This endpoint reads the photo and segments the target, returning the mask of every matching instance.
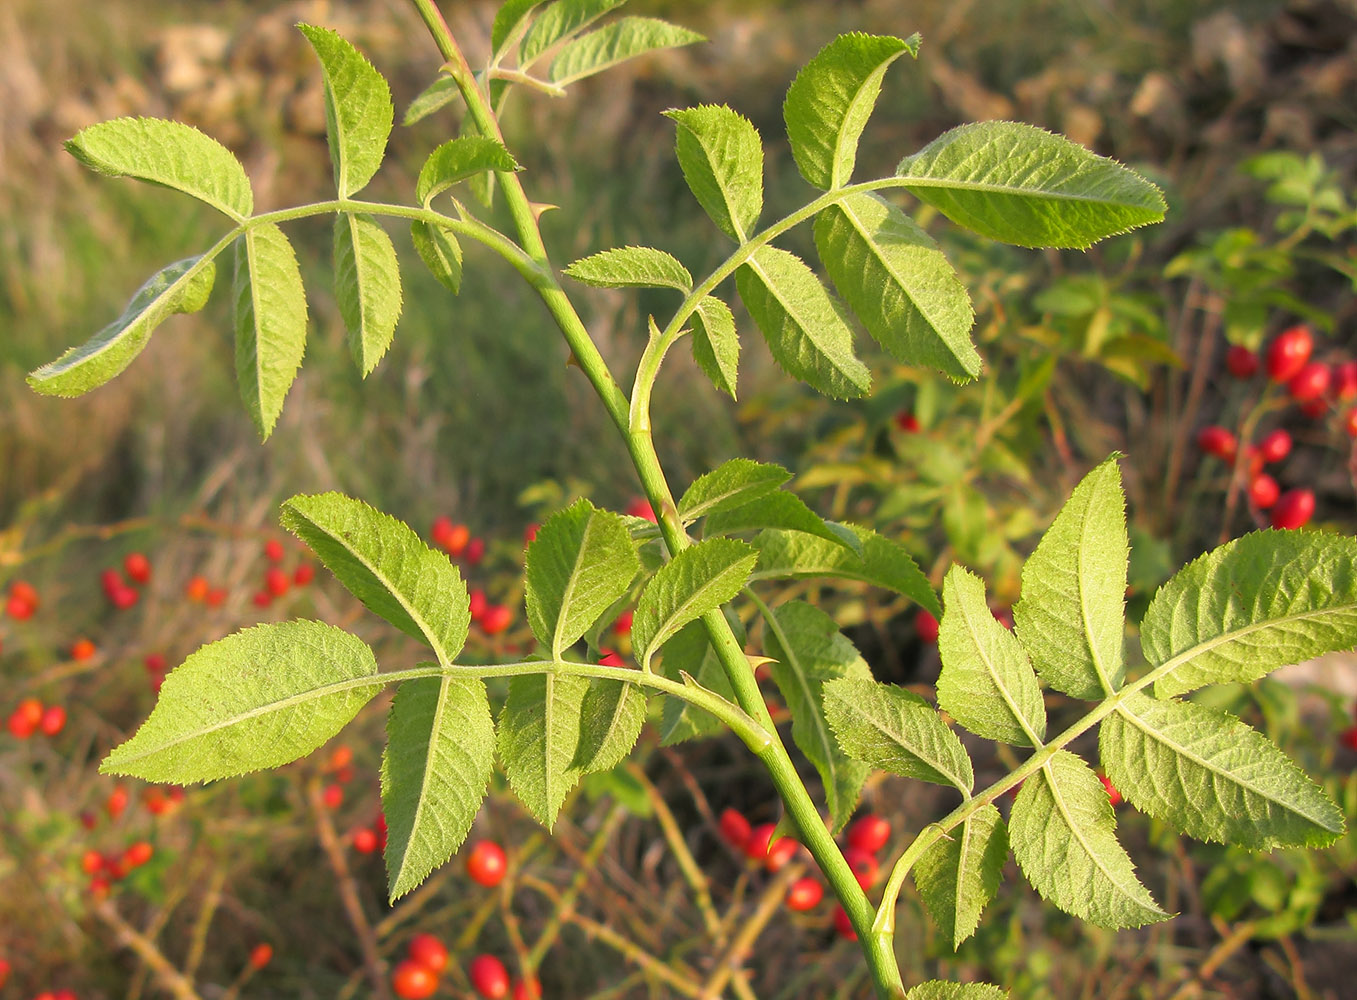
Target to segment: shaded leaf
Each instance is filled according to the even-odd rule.
[[[247,230],[236,241],[234,288],[235,359],[239,386],[245,406],[262,438],[267,439],[275,425],[304,355],[307,329],[307,307],[300,272],[292,246],[280,228],[271,223],[260,223]]]
[[[738,507],[752,500],[776,491],[791,478],[791,473],[781,466],[737,457],[723,463],[715,469],[697,478],[684,493],[678,504],[679,516],[686,525],[699,518]]]
[[[567,674],[548,673],[512,677],[508,697],[500,714],[497,730],[497,747],[510,784],[530,813],[550,830],[567,795],[583,774],[573,763],[579,746],[583,701],[590,684],[585,678]]]
[[[646,718],[646,696],[640,689],[630,683],[602,678],[591,678],[582,702],[580,738],[572,764],[582,774],[609,770],[622,761],[630,752],[638,738]]]
[[[506,0],[497,11],[492,25],[491,36],[492,48],[496,56],[500,55],[505,43],[514,32],[542,1],[540,0]]]
[[[410,102],[401,120],[404,126],[410,126],[461,98],[460,89],[454,79],[447,75],[441,75]]]
[[[692,338],[692,350],[694,359],[716,388],[735,399],[740,346],[733,314],[724,301],[709,295],[700,300],[692,316],[694,323]]]
[[[750,530],[781,529],[805,533],[842,546],[855,555],[861,556],[863,552],[862,542],[850,527],[825,520],[811,510],[799,497],[787,492],[775,492],[746,503],[734,509],[718,512],[709,516],[704,526],[704,534],[709,537],[716,535]]]
[[[427,158],[417,179],[416,192],[419,202],[427,207],[433,198],[460,182],[487,171],[515,172],[521,169],[514,157],[498,140],[478,135],[464,135],[440,144]]]
[[[704,36],[658,19],[638,17],[624,17],[576,39],[563,47],[551,66],[549,77],[551,82],[564,86],[652,50],[686,45],[705,40]]]
[[[553,45],[577,32],[610,11],[623,5],[627,0],[558,0],[541,12],[525,35],[519,49],[518,65],[525,67]]]
[[[634,614],[631,637],[637,660],[645,667],[660,646],[685,625],[732,599],[746,583],[758,555],[748,544],[730,539],[713,539],[701,542],[679,553],[655,573],[642,592]]]
[[[945,940],[955,949],[974,933],[982,913],[997,892],[1008,851],[1007,831],[998,811],[993,805],[983,805],[958,827],[929,847],[919,858],[911,872],[920,896]]]
[[[703,622],[695,621],[683,627],[661,647],[661,672],[672,680],[682,681],[686,675],[705,688],[732,702],[736,700],[727,675],[710,641]],[[677,698],[666,698],[663,704],[660,735],[662,745],[667,746],[725,731],[724,723],[705,711]],[[725,608],[727,618],[740,644],[744,643],[744,629],[737,616]]]
[[[459,294],[462,275],[462,250],[452,230],[439,226],[432,226],[418,220],[411,223],[411,237],[416,251],[426,266],[438,281],[455,294]]]

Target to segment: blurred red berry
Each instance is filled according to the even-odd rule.
[[[600,665],[618,667],[625,666],[625,662],[621,656],[616,651],[608,650],[600,650],[601,655],[600,660]]]
[[[1331,390],[1336,399],[1344,401],[1357,397],[1357,361],[1346,361],[1334,366],[1332,370]]]
[[[97,651],[94,643],[86,638],[79,638],[72,646],[70,654],[71,659],[77,661],[86,661],[93,658]]]
[[[301,563],[296,569],[293,575],[293,583],[299,587],[308,585],[314,580],[315,574],[315,567],[309,563]]]
[[[1339,738],[1341,743],[1350,750],[1357,751],[1357,725],[1353,725],[1342,732]]]
[[[227,595],[227,591],[223,588],[213,588],[206,594],[206,603],[211,607],[217,607],[225,602]]]
[[[170,809],[170,803],[164,792],[159,788],[152,786],[143,790],[142,797],[142,802],[147,811],[156,816],[162,815]]]
[[[39,727],[45,736],[52,737],[58,735],[65,727],[67,720],[67,713],[63,706],[55,705],[46,707],[39,722]]]
[[[11,963],[7,960],[0,957],[0,987],[3,987],[8,980],[11,970]]]
[[[161,654],[149,654],[144,657],[144,664],[146,671],[153,674],[162,673],[165,671],[167,664],[166,658]]]
[[[1197,443],[1199,448],[1206,453],[1214,455],[1229,463],[1233,463],[1237,454],[1238,442],[1236,436],[1226,428],[1216,425],[1211,425],[1201,429],[1197,436]]]
[[[801,848],[800,843],[792,837],[782,836],[769,847],[764,864],[767,871],[774,872],[779,871],[795,857]]]
[[[541,1000],[542,995],[540,983],[535,979],[515,980],[512,992],[512,1000]]]
[[[1293,400],[1300,404],[1320,400],[1329,389],[1331,375],[1328,367],[1322,363],[1312,362],[1303,366],[1287,383],[1287,389]]]
[[[108,596],[114,607],[120,610],[127,610],[134,606],[139,600],[139,592],[130,586],[123,586]]]
[[[486,548],[486,544],[483,538],[477,537],[471,539],[466,545],[463,557],[466,563],[470,566],[477,566],[482,560],[484,556]]]
[[[130,796],[126,787],[122,785],[117,785],[105,800],[104,808],[110,819],[117,819],[127,807]]]
[[[96,874],[104,868],[104,857],[97,851],[92,849],[88,849],[82,854],[81,863],[81,868],[84,873],[88,875],[92,875]]]
[[[1287,382],[1301,370],[1309,360],[1313,349],[1313,339],[1307,327],[1298,325],[1286,329],[1271,341],[1266,350],[1265,363],[1268,377],[1275,382]]]
[[[1282,429],[1276,429],[1268,434],[1259,442],[1258,451],[1264,462],[1271,464],[1283,460],[1291,451],[1293,442],[1290,434]]]
[[[936,644],[939,633],[939,620],[926,609],[920,608],[915,617],[915,624],[916,632],[920,640],[926,644]]]
[[[501,1000],[509,995],[509,976],[502,962],[493,956],[482,954],[473,959],[468,967],[468,975],[474,989],[487,1000]]]
[[[267,943],[259,943],[254,946],[250,953],[248,961],[250,966],[256,969],[261,969],[269,964],[273,956],[274,950],[271,944]]]
[[[1319,420],[1325,418],[1329,411],[1329,402],[1324,398],[1318,398],[1305,403],[1299,406],[1300,412],[1305,416],[1313,420]]]
[[[475,882],[486,887],[493,887],[502,881],[507,871],[507,857],[502,847],[495,842],[483,840],[476,843],[468,854],[465,863],[468,876]]]
[[[256,592],[251,596],[252,603],[257,607],[262,609],[267,608],[272,604],[274,597],[268,590],[261,590]]]
[[[483,617],[488,607],[488,600],[485,591],[479,588],[471,590],[469,597],[469,607],[470,615],[472,620],[479,623]]]
[[[149,862],[154,855],[154,848],[149,842],[142,840],[134,843],[125,850],[122,856],[123,865],[129,869],[139,867]]]
[[[283,543],[277,539],[268,539],[265,543],[263,550],[266,559],[271,562],[278,563],[282,561],[285,553]]]
[[[339,808],[343,801],[343,791],[342,787],[336,784],[328,784],[322,790],[322,802],[325,807],[333,810]]]
[[[613,629],[614,633],[620,636],[630,634],[634,618],[634,611],[627,610],[619,614],[613,625]]]
[[[30,603],[18,596],[10,595],[6,603],[6,612],[9,616],[17,621],[28,620],[33,614],[35,609]]]
[[[407,950],[407,955],[409,959],[422,965],[436,973],[441,973],[449,963],[449,951],[437,937],[429,933],[418,933],[410,941]]]
[[[1315,512],[1315,495],[1310,489],[1294,489],[1282,494],[1272,509],[1271,522],[1273,527],[1280,529],[1295,529],[1307,524]]]
[[[327,771],[336,771],[347,767],[353,762],[353,749],[346,744],[340,744],[333,749],[328,757],[324,766]]]
[[[512,621],[512,611],[508,606],[496,604],[487,606],[482,616],[480,623],[483,631],[488,635],[494,635],[504,632],[510,625]]]
[[[438,977],[434,971],[419,963],[407,959],[397,965],[392,975],[392,991],[402,1000],[422,1000],[431,996],[438,990]]]
[[[1357,407],[1353,407],[1348,409],[1344,417],[1344,426],[1349,436],[1357,438]]]
[[[446,549],[446,542],[453,528],[453,523],[450,518],[440,514],[432,521],[430,532],[430,538],[433,543]]]
[[[879,863],[874,854],[855,848],[849,847],[844,853],[844,857],[853,871],[858,882],[865,891],[869,889],[875,881],[879,872]]]
[[[823,900],[824,890],[820,882],[813,877],[807,876],[796,881],[789,887],[786,897],[786,904],[788,908],[796,912],[805,912],[811,910]]]
[[[1121,794],[1112,783],[1110,778],[1102,773],[1099,777],[1106,790],[1111,805],[1114,807],[1118,806],[1123,800]]]
[[[918,432],[920,428],[920,424],[917,418],[913,412],[908,410],[900,410],[895,414],[894,419],[895,426],[900,430],[907,433],[914,433]]]
[[[846,840],[849,846],[874,855],[883,848],[889,840],[892,832],[890,823],[884,818],[874,814],[866,814],[855,821],[848,827]]]
[[[1249,497],[1251,502],[1260,509],[1265,510],[1271,508],[1277,501],[1280,495],[1280,487],[1274,478],[1266,474],[1260,474],[1253,479],[1249,486]]]
[[[1251,377],[1259,371],[1260,363],[1257,354],[1243,345],[1231,345],[1226,354],[1226,366],[1230,373],[1237,378],[1244,379]]]
[[[370,854],[378,850],[378,836],[375,830],[365,827],[354,831],[351,837],[353,848],[361,854]]]
[[[279,567],[275,566],[267,570],[264,578],[265,588],[272,596],[279,597],[285,595],[291,587],[291,580],[288,574]]]
[[[767,858],[772,836],[776,825],[772,823],[763,823],[752,827],[743,847],[744,852],[748,858],[762,864]]]
[[[471,539],[469,528],[464,524],[457,523],[449,527],[441,543],[442,547],[453,557],[458,557],[464,554],[468,549]]]
[[[634,497],[628,502],[625,512],[631,516],[643,518],[652,522],[657,523],[657,517],[651,504],[644,497]]]
[[[836,931],[841,938],[851,941],[856,941],[858,936],[846,912],[841,906],[836,906],[833,921]]]
[[[143,553],[133,552],[124,558],[123,567],[127,577],[137,584],[146,585],[151,579],[151,566],[149,560]]]
[[[206,600],[209,592],[209,585],[207,580],[203,576],[195,575],[187,583],[185,589],[185,596],[191,601],[198,602],[202,602]]]
[[[718,825],[724,839],[734,848],[743,850],[748,842],[751,834],[751,827],[749,821],[737,810],[727,807],[719,816]]]
[[[532,543],[536,538],[541,526],[537,523],[530,523],[525,528],[523,536],[525,546]]]

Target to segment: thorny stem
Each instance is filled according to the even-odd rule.
[[[559,282],[546,251],[536,217],[516,173],[496,173],[522,246],[539,271],[534,275],[523,272],[550,311],[573,354],[624,440],[644,491],[659,520],[660,530],[671,555],[692,545],[683,527],[651,437],[648,413],[649,389],[664,353],[653,341],[637,374],[637,399],[628,402]],[[830,882],[859,936],[879,995],[884,1000],[903,996],[904,991],[891,940],[871,935],[874,910],[824,823],[775,729],[743,649],[721,611],[717,608],[701,617],[712,646],[727,675],[743,713],[770,739],[760,747],[751,747],[767,769],[802,840]],[[487,97],[433,0],[412,0],[465,100],[469,117],[481,134],[502,140],[502,134]],[[693,292],[669,325],[669,341],[706,291],[711,289],[759,246],[841,197],[850,189],[839,189],[750,240]],[[893,178],[854,188],[902,186]]]

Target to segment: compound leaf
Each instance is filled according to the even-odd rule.
[[[736,270],[736,283],[741,298],[764,337],[775,360],[786,372],[827,396],[846,399],[865,395],[870,387],[870,371],[853,353],[853,334],[841,305],[831,297],[813,271],[795,255],[771,246],[761,246]]]
[[[166,676],[155,709],[133,737],[113,749],[100,766],[101,773],[129,775],[152,781],[184,784],[226,778],[254,770],[277,767],[307,755],[338,733],[383,686],[372,651],[356,637],[319,621],[293,621],[248,628],[200,648]]]
[[[743,242],[756,224],[761,213],[763,200],[763,148],[759,133],[749,120],[726,106],[704,105],[698,107],[665,111],[665,115],[677,122],[676,155],[689,188],[717,227],[739,242]]]
[[[750,501],[774,492],[791,479],[791,473],[779,465],[736,457],[697,478],[684,493],[678,504],[678,512],[685,525],[701,517],[740,507]]]
[[[1166,205],[1158,188],[1121,164],[1095,154],[1065,138],[1027,124],[991,121],[958,126],[899,163],[897,175],[908,180],[904,186],[915,196],[938,209],[953,222],[995,240],[1027,247],[1086,248],[1099,240],[1163,219]]]
[[[955,787],[968,797],[974,781],[972,764],[958,737],[926,700],[902,688],[865,679],[846,677],[825,682],[823,687],[825,714],[842,750],[849,756],[868,765],[904,776]]]
[[[843,677],[871,681],[871,671],[850,640],[840,632],[836,622],[827,614],[806,602],[792,601],[773,610],[767,622],[767,652],[775,661],[771,673],[792,715],[792,739],[820,773],[830,813],[832,833],[840,830],[854,811],[870,768],[847,756],[833,735],[826,719],[824,684]]]
[[[419,885],[433,870],[446,862],[462,843],[479,810],[492,773],[494,756],[494,729],[485,685],[479,678],[448,676],[413,679],[401,684],[393,700],[387,722],[388,740],[381,766],[381,795],[388,836],[385,853],[391,901]]]
[[[1009,822],[1009,839],[1019,866],[1042,897],[1062,910],[1098,926],[1110,928],[1136,927],[1167,918],[1135,875],[1133,863],[1116,839],[1114,814],[1102,782],[1084,762],[1066,750],[1059,750],[1034,774],[1025,780],[1015,800]]]
[[[631,635],[637,660],[645,667],[658,649],[683,626],[732,599],[746,583],[758,557],[751,545],[731,539],[709,539],[682,551],[655,573],[642,592],[634,614]]]
[[[784,105],[784,117],[795,160],[803,177],[814,186],[826,190],[848,184],[854,167],[858,141],[877,100],[885,70],[904,52],[917,57],[919,35],[906,39],[849,32],[829,43],[800,71],[788,89]]]
[[[398,259],[391,238],[373,217],[367,214],[341,213],[336,217],[334,240],[334,264],[337,303],[348,333],[349,347],[355,363],[364,377],[371,373],[390,346],[402,310],[402,292]]]
[[[574,763],[580,742],[583,701],[589,688],[588,679],[570,674],[547,673],[513,677],[498,722],[497,745],[510,784],[525,806],[543,825],[550,829],[569,791],[584,774]]]
[[[1016,631],[1046,684],[1077,699],[1098,700],[1120,688],[1124,677],[1124,598],[1127,584],[1128,544],[1123,495],[1116,455],[1090,472],[1076,488],[1023,567],[1021,599],[1013,609]]]
[[[332,30],[301,23],[298,28],[307,38],[321,62],[325,81],[327,133],[337,190],[341,198],[348,198],[365,186],[381,165],[394,119],[394,110],[387,81],[353,45]]]
[[[647,52],[658,49],[688,45],[706,39],[700,34],[655,18],[625,17],[580,37],[563,47],[552,64],[549,75],[550,81],[560,86],[565,86]]]
[[[1342,811],[1272,741],[1234,717],[1197,704],[1153,699],[1138,693],[1127,698],[1100,725],[1100,751],[1102,762],[1115,787],[1140,810],[1193,837],[1264,851],[1279,846],[1323,847],[1332,843],[1345,831]]]
[[[196,312],[205,305],[214,284],[216,270],[214,261],[192,257],[167,266],[147,280],[134,295],[120,317],[99,331],[83,345],[69,349],[57,359],[33,371],[26,379],[30,387],[44,395],[76,397],[103,385],[125,370],[147,344],[155,328],[171,314]]]
[[[306,543],[346,588],[366,606],[401,631],[431,646],[444,669],[450,667],[466,640],[470,623],[469,596],[457,568],[441,553],[429,548],[408,525],[360,501],[332,491],[324,494],[294,496],[283,505],[281,523]]]
[[[1141,644],[1147,662],[1159,672],[1154,689],[1161,698],[1183,693],[1206,684],[1252,681],[1283,665],[1301,662],[1329,651],[1350,649],[1357,644],[1357,538],[1314,532],[1268,530],[1244,535],[1189,563],[1157,591],[1141,623]]]
[[[519,49],[518,63],[522,67],[526,67],[551,46],[577,32],[610,11],[623,5],[627,0],[558,0],[545,9],[536,19],[525,35]]]
[[[479,135],[464,135],[443,143],[432,151],[420,171],[416,185],[416,194],[420,203],[427,207],[433,198],[460,182],[487,171],[502,172],[516,172],[522,168],[499,140]]]
[[[572,764],[581,775],[613,768],[631,751],[638,738],[646,718],[646,698],[643,692],[633,684],[605,678],[591,678],[581,706],[580,738]]]
[[[462,272],[462,250],[452,230],[417,220],[411,223],[411,238],[417,253],[434,277],[454,294],[459,294]]]
[[[993,805],[983,805],[957,828],[935,842],[921,855],[912,870],[913,878],[924,903],[943,936],[955,950],[974,933],[982,913],[997,892],[1008,851],[1007,831],[998,811]]]
[[[700,300],[693,314],[692,352],[695,361],[719,391],[725,392],[735,400],[740,346],[733,314],[724,301],[709,295]]]
[[[686,293],[692,289],[692,278],[686,268],[670,254],[650,247],[629,246],[624,248],[606,250],[574,262],[564,269],[564,274],[582,283],[598,287],[668,287]]]
[[[982,364],[969,336],[975,318],[968,294],[959,276],[932,238],[906,215],[874,194],[853,194],[819,212],[813,229],[819,256],[838,291],[874,337],[892,356],[907,364],[934,367],[958,382],[978,376]]]
[[[626,594],[641,566],[625,523],[618,515],[596,509],[582,498],[569,507],[550,516],[541,527],[526,553],[525,585],[528,621],[539,644],[551,650],[554,660],[560,658],[614,602]]]
[[[937,686],[938,704],[968,730],[986,738],[1021,746],[1038,746],[1045,733],[1046,719],[1043,697],[1036,676],[1019,640],[994,618],[986,601],[984,584],[978,577],[959,566],[953,566],[943,581],[944,610],[939,629],[938,644],[942,666]]]
[[[160,119],[123,117],[84,128],[64,144],[65,148],[81,162],[100,173],[115,177],[127,176],[180,191],[212,206],[239,223],[250,216],[253,208],[252,189],[244,168],[232,153],[215,140],[189,125]]]
[[[304,355],[307,330],[307,304],[294,249],[280,228],[272,223],[260,223],[245,231],[236,241],[234,289],[235,356],[239,386],[246,408],[264,440],[271,434]]]

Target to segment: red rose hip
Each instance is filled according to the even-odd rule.
[[[1237,378],[1244,379],[1251,377],[1259,371],[1260,363],[1257,354],[1242,345],[1232,345],[1228,350],[1226,356],[1226,366],[1230,373]]]
[[[472,985],[479,994],[487,1000],[501,1000],[509,995],[509,976],[502,962],[493,956],[482,954],[472,960],[468,967],[468,975]]]
[[[883,818],[874,814],[867,814],[852,823],[847,830],[847,842],[852,847],[870,854],[874,854],[882,849],[889,840],[891,833],[890,823]]]
[[[788,908],[796,912],[805,912],[811,910],[822,901],[824,893],[823,886],[813,877],[807,876],[796,881],[789,887],[786,898],[786,904]]]
[[[1308,328],[1302,325],[1297,325],[1284,330],[1267,347],[1265,362],[1268,377],[1275,382],[1287,382],[1302,370],[1309,360],[1313,349],[1313,340]]]
[[[748,843],[751,833],[751,825],[741,812],[732,808],[725,808],[719,816],[718,823],[723,838],[733,847],[742,851]]]
[[[1280,529],[1297,529],[1308,523],[1315,511],[1315,495],[1310,489],[1293,489],[1282,495],[1277,501],[1272,510],[1271,521],[1273,527]]]
[[[1270,464],[1283,460],[1291,451],[1293,442],[1290,434],[1281,428],[1268,433],[1258,444],[1258,453],[1264,462]]]
[[[408,946],[407,953],[409,959],[422,965],[436,973],[441,973],[447,966],[449,959],[449,952],[442,942],[434,935],[427,933],[419,933],[412,938]]]
[[[1321,399],[1330,387],[1330,369],[1320,362],[1312,362],[1303,366],[1287,383],[1288,392],[1296,403],[1311,403]]]
[[[493,841],[480,841],[473,846],[466,859],[466,869],[469,877],[475,882],[486,887],[493,887],[502,881],[507,871],[507,857],[502,847]]]
[[[402,1000],[424,1000],[438,991],[438,976],[434,971],[416,961],[406,960],[397,965],[392,976],[392,991]]]

